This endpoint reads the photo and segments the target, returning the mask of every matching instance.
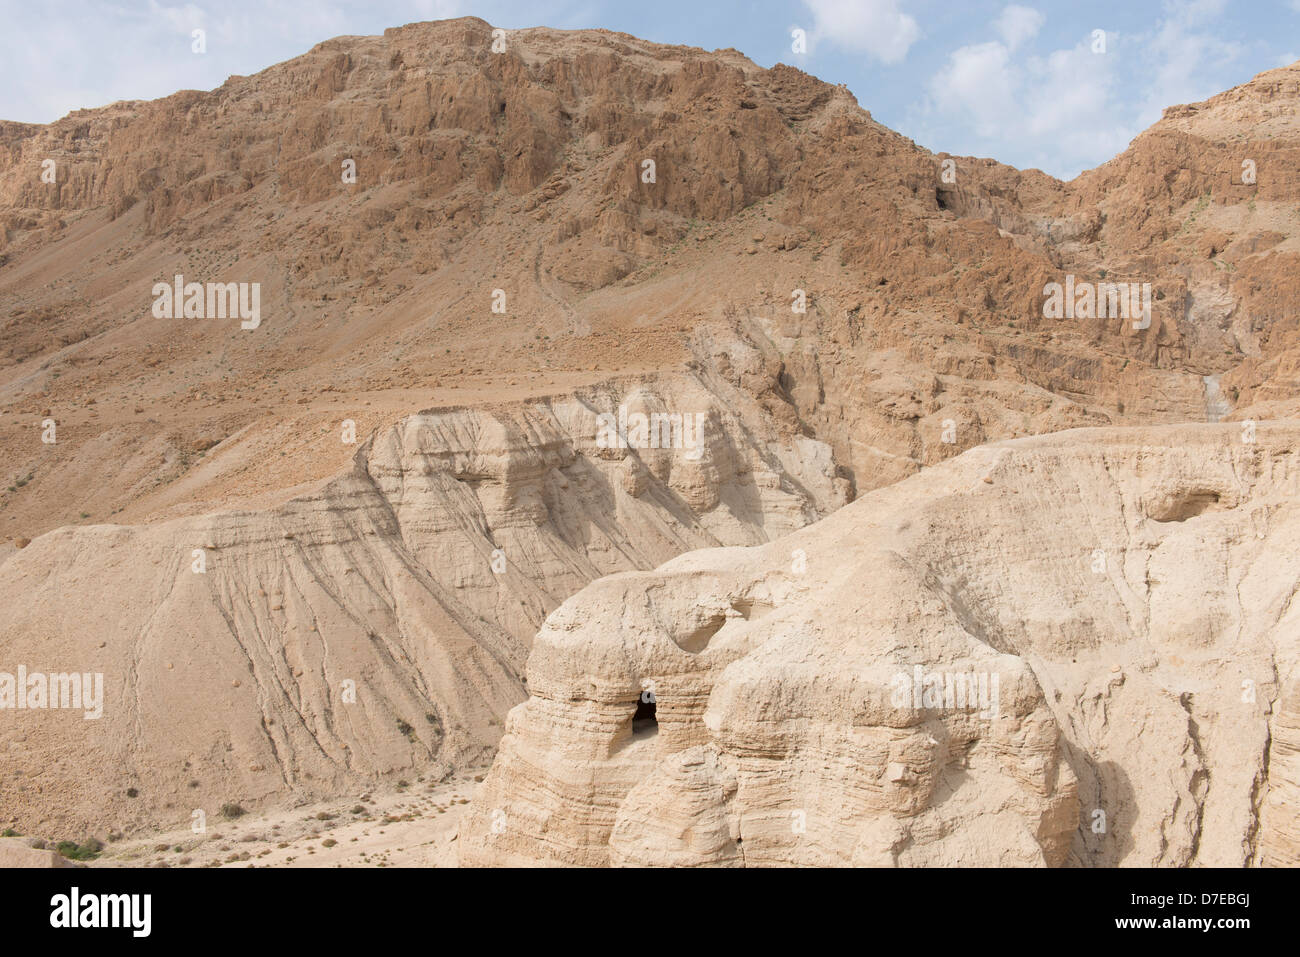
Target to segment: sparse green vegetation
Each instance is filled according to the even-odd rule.
[[[57,852],[65,858],[78,861],[93,860],[102,853],[103,844],[94,838],[89,838],[79,845],[76,841],[67,840],[59,842],[56,846]]]
[[[1188,218],[1184,223],[1180,230],[1180,235],[1187,232],[1194,224],[1201,213],[1208,207],[1211,197],[1210,191],[1206,191],[1198,200],[1196,204]]]

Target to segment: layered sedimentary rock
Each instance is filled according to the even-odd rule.
[[[811,440],[785,448],[754,403],[723,403],[693,377],[610,383],[574,396],[487,411],[453,409],[416,414],[361,446],[348,472],[271,510],[222,513],[140,527],[106,525],[61,529],[40,537],[0,564],[0,640],[6,672],[101,674],[105,686],[97,717],[85,719],[86,708],[7,710],[0,731],[6,762],[0,798],[26,834],[53,827],[72,834],[173,823],[199,808],[346,792],[399,772],[440,774],[490,758],[505,712],[525,695],[520,677],[530,637],[549,611],[584,584],[609,572],[651,567],[689,548],[768,541],[836,509],[848,494],[825,447]]]
[[[1076,431],[984,446],[854,502],[831,518],[765,546],[694,551],[650,572],[625,573],[596,581],[556,610],[539,632],[528,664],[529,700],[511,711],[497,758],[459,834],[463,864],[698,865],[1231,865],[1295,862],[1297,627],[1300,426],[1232,426]]]

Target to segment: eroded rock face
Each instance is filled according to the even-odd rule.
[[[573,395],[489,412],[463,409],[418,413],[378,438],[365,463],[398,520],[406,547],[478,617],[495,622],[526,646],[548,613],[583,585],[605,574],[652,567],[683,551],[723,544],[755,544],[777,538],[839,508],[849,494],[828,446],[806,437],[782,437],[761,407],[738,392],[687,374],[597,385]]]
[[[726,356],[739,380],[770,371],[768,401],[790,430],[828,443],[856,491],[883,486],[978,443],[1080,426],[1289,416],[1299,387],[1295,219],[1298,68],[1275,70],[1205,103],[1175,109],[1117,159],[1069,184],[986,160],[934,155],[876,122],[845,90],[783,65],[764,70],[735,51],[663,46],[603,31],[510,30],[505,51],[493,52],[493,26],[467,17],[330,40],[253,77],[232,77],[218,89],[78,111],[51,124],[0,124],[0,449],[23,493],[1,490],[0,539],[10,541],[111,512],[137,523],[263,503],[236,499],[321,481],[339,468],[338,443],[308,443],[347,417],[373,429],[427,405],[460,406],[565,393],[612,375],[675,370],[698,354],[692,341],[749,339],[768,355],[758,371],[740,354]],[[1152,283],[1153,324],[1139,331],[1120,318],[1046,318],[1043,288],[1069,276]],[[261,325],[154,317],[152,288],[181,274],[188,281],[258,283]],[[56,447],[30,441],[48,411],[60,426]],[[1258,163],[1257,183],[1241,183],[1242,159]],[[85,489],[107,464],[121,480]],[[1221,386],[1208,402],[1206,376]],[[791,311],[796,289],[807,311]]]
[[[800,453],[782,441],[755,403],[713,394],[695,377],[604,384],[574,395],[488,411],[455,409],[419,413],[362,445],[349,471],[271,510],[218,513],[154,525],[64,528],[43,536],[0,561],[2,671],[103,674],[102,716],[87,721],[78,710],[7,712],[0,735],[9,773],[0,778],[0,798],[26,832],[103,832],[184,821],[193,809],[352,792],[400,772],[439,775],[490,759],[506,711],[525,696],[521,673],[531,637],[551,609],[588,582],[611,572],[650,568],[687,549],[766,542],[834,511],[847,497],[826,446],[803,438]],[[619,407],[663,425],[654,436],[619,427]],[[601,415],[614,424],[613,436],[601,436]],[[700,428],[672,430],[688,414]]]
[[[1296,590],[1300,568],[1291,545],[1300,533],[1300,426],[1262,426],[1252,442],[1238,425],[1080,431],[985,446],[859,500],[829,519],[768,545],[691,552],[655,570],[613,576],[593,583],[552,614],[538,634],[529,663],[529,700],[511,711],[498,756],[459,834],[463,864],[832,865],[1232,865],[1295,862]]]

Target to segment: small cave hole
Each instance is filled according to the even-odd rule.
[[[1174,496],[1151,509],[1150,517],[1160,523],[1182,522],[1218,508],[1221,501],[1220,493],[1212,490],[1193,490]]]
[[[638,698],[635,712],[632,721],[632,732],[634,737],[645,735],[652,735],[658,732],[657,709],[657,704],[652,695],[643,694]],[[647,696],[653,700],[646,700]]]

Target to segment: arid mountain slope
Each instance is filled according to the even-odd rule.
[[[1256,288],[1295,270],[1285,238],[1292,226],[1295,70],[1275,71],[1226,96],[1273,116],[1264,138],[1252,139],[1253,113],[1227,114],[1243,151],[1259,153],[1259,186],[1227,183],[1228,148],[1205,169],[1204,131],[1169,118],[1108,167],[1068,185],[985,161],[958,159],[950,185],[937,157],[873,122],[848,93],[785,66],[763,71],[735,52],[666,47],[599,31],[515,30],[496,54],[489,25],[469,18],[328,41],[300,58],[212,90],[77,112],[49,126],[0,126],[0,437],[10,481],[0,488],[0,537],[27,538],[57,525],[118,516],[130,522],[282,500],[284,491],[342,469],[352,451],[334,441],[344,418],[366,433],[416,409],[551,394],[618,373],[677,368],[693,359],[731,371],[691,333],[771,347],[776,379],[751,383],[786,430],[828,440],[856,489],[867,490],[984,440],[1087,424],[1204,419],[1206,374],[1220,374],[1234,402],[1290,395],[1289,299]],[[1157,286],[1153,328],[1136,332],[1120,321],[1042,319],[1042,286],[1066,272],[1124,274]],[[260,283],[260,327],[248,331],[230,319],[153,319],[153,285],[179,274],[188,281]],[[1183,256],[1212,231],[1217,261],[1190,270]],[[1230,308],[1234,327],[1267,326],[1265,339],[1212,334]],[[1189,213],[1208,191],[1213,208],[1236,212],[1222,223]],[[39,444],[44,418],[58,422],[58,445]],[[1149,237],[1167,236],[1165,255],[1148,255]],[[808,312],[792,313],[794,289],[806,291]],[[356,183],[344,182],[344,161],[355,162]],[[941,441],[945,419],[955,424],[955,441]],[[41,181],[47,159],[57,181]]]
[[[331,40],[296,59],[215,89],[77,112],[46,126],[0,122],[0,651],[14,667],[104,672],[109,706],[99,722],[50,711],[0,726],[15,769],[0,791],[24,827],[142,831],[183,821],[191,807],[348,793],[373,781],[476,764],[491,755],[506,711],[525,697],[522,667],[535,630],[569,596],[608,573],[646,571],[690,549],[770,543],[875,490],[983,443],[1071,428],[1283,416],[1296,408],[1295,225],[1298,68],[1274,71],[1202,105],[1176,108],[1118,159],[1068,184],[985,160],[936,156],[873,121],[848,92],[785,66],[761,69],[736,52],[664,46],[601,31],[512,30],[498,53],[490,25],[471,17]],[[1067,279],[1150,282],[1155,300],[1149,329],[1119,317],[1045,318],[1044,286]],[[602,446],[598,418],[631,410],[703,420],[701,449]],[[257,315],[159,318],[156,286],[182,281],[256,286]],[[1068,785],[1026,778],[1023,813],[1041,816],[1043,861],[1062,859]],[[1257,159],[1256,184],[1231,182],[1237,152]]]

